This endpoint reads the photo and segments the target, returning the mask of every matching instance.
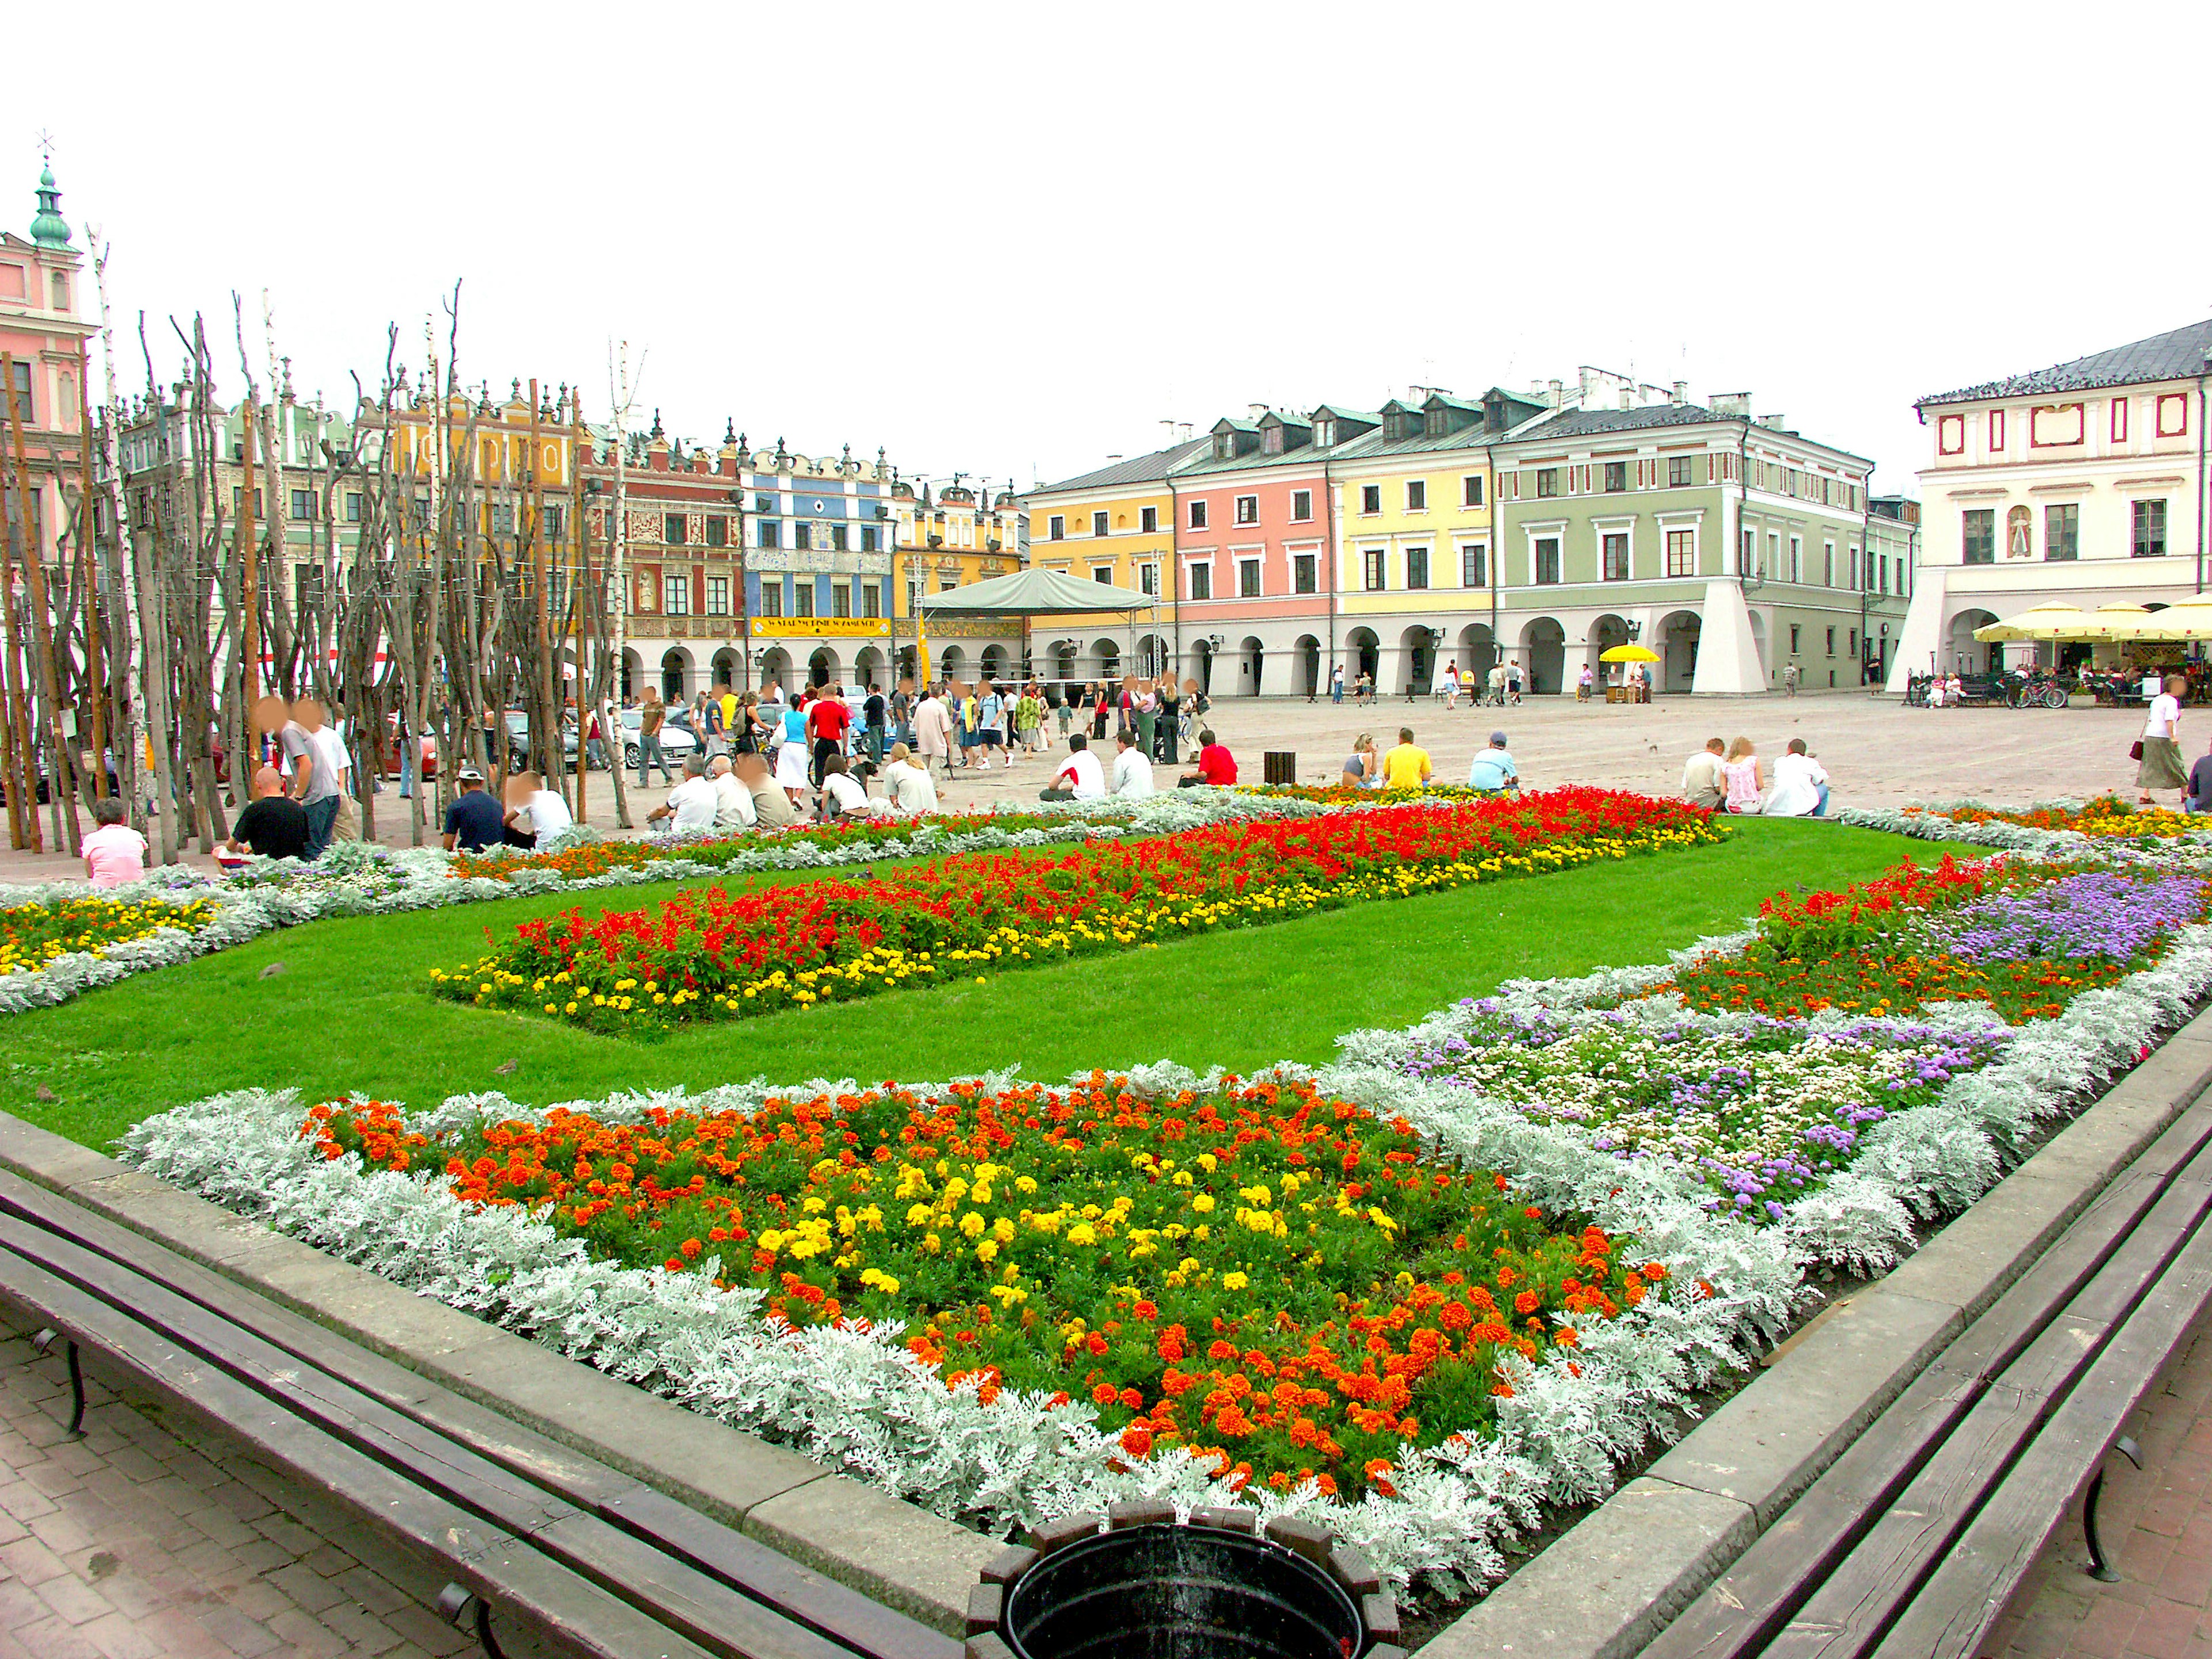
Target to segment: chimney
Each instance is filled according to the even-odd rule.
[[[1677,407],[1686,404],[1687,381],[1678,380],[1672,383],[1669,402]]]
[[[1552,408],[1559,409],[1564,407],[1564,382],[1558,379],[1553,379],[1549,381],[1549,401]]]
[[[1771,429],[1780,430],[1786,430],[1786,416],[1779,413],[1772,413],[1759,417],[1758,423]]]
[[[1188,441],[1192,438],[1193,424],[1189,422],[1177,422],[1176,428],[1176,437],[1178,442]]]
[[[1709,406],[1716,416],[1729,418],[1747,419],[1749,416],[1751,392],[1716,393],[1709,399]]]
[[[1622,385],[1620,392],[1620,407],[1623,410],[1630,410],[1636,406],[1634,389],[1631,386]]]
[[[1270,411],[1270,405],[1264,403],[1253,403],[1248,405],[1249,419],[1256,422]]]

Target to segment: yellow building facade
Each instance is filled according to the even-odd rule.
[[[1071,576],[1152,596],[1156,605],[1133,614],[1119,611],[1053,617],[1040,624],[1032,648],[1036,673],[1048,679],[1082,681],[1136,673],[1158,674],[1172,660],[1176,615],[1175,551],[1177,505],[1173,480],[1177,469],[1207,453],[1208,440],[1194,439],[1028,492],[1021,501],[1030,525],[1031,562]]]
[[[1364,671],[1388,689],[1439,684],[1447,665],[1456,662],[1462,674],[1485,674],[1498,657],[1492,623],[1499,574],[1494,527],[1495,483],[1488,449],[1513,425],[1534,411],[1534,405],[1494,390],[1479,398],[1459,399],[1438,392],[1421,401],[1394,400],[1379,411],[1378,425],[1340,449],[1331,466],[1335,522],[1336,580],[1348,678]]]
[[[890,506],[895,579],[894,655],[902,677],[920,680],[1009,677],[1020,672],[1025,644],[1021,617],[993,615],[924,616],[924,630],[915,621],[917,603],[1021,568],[1020,507],[1010,489],[994,496],[957,481],[937,493],[902,482],[893,484]]]

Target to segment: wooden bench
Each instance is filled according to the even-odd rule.
[[[2212,1095],[2191,1108],[2080,1214],[2058,1240],[1947,1348],[1719,1578],[1643,1650],[1645,1659],[1723,1658],[1970,1657],[2076,1496],[2089,1489],[2087,1527],[2094,1559],[2102,1565],[2093,1509],[2106,1455],[2190,1329],[2212,1302]]]
[[[454,1577],[440,1609],[496,1652],[492,1611],[562,1650],[613,1659],[956,1659],[959,1644],[605,1466],[362,1348],[223,1277],[16,1176],[0,1171],[0,1295],[64,1339],[81,1419],[80,1343],[140,1386],[172,1399],[245,1444],[269,1465],[338,1500],[401,1549],[450,1567]]]

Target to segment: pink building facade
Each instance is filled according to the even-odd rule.
[[[58,210],[59,194],[49,168],[41,177],[28,239],[0,229],[0,350],[4,358],[5,401],[0,401],[0,447],[3,447],[7,533],[13,556],[21,556],[15,428],[7,417],[11,410],[21,425],[33,530],[40,557],[51,562],[65,543],[77,482],[84,395],[85,340],[93,330],[81,286],[82,259]]]
[[[1224,418],[1212,428],[1212,448],[1174,476],[1177,614],[1184,672],[1206,685],[1211,696],[1311,695],[1322,687],[1329,659],[1333,548],[1325,450],[1314,443],[1314,417],[1255,408],[1250,419]]]

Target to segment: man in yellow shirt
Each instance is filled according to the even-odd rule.
[[[1425,788],[1433,776],[1428,752],[1414,744],[1413,729],[1401,727],[1399,735],[1400,742],[1385,754],[1382,763],[1382,786],[1385,790]]]

